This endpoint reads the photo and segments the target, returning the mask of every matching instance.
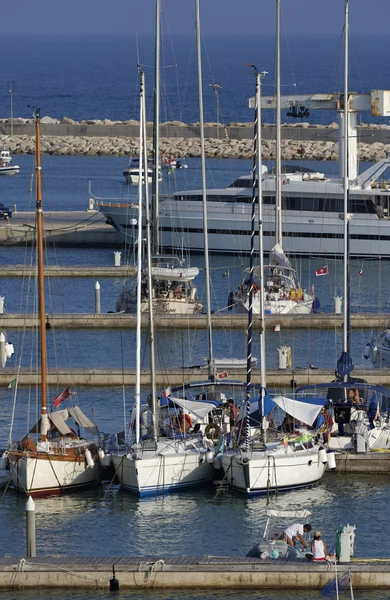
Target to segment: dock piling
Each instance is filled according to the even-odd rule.
[[[101,311],[100,290],[100,285],[98,281],[95,284],[95,313],[100,315]]]
[[[31,496],[29,496],[26,503],[25,507],[26,513],[26,555],[28,558],[32,557],[36,557],[36,542],[35,519],[35,503]]]

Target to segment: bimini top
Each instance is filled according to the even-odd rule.
[[[308,517],[311,513],[310,511],[306,510],[288,511],[290,510],[269,510],[267,512],[266,511],[267,517],[288,518],[304,518]]]

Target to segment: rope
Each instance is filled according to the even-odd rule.
[[[164,570],[165,562],[162,558],[153,563],[139,563],[138,569],[135,573],[134,581],[135,579],[135,584],[141,587],[146,587],[149,583],[153,585],[155,581],[158,572],[162,572],[164,575]],[[142,565],[149,566],[149,570],[144,572],[144,580],[139,582],[137,580],[136,574],[138,573],[140,576],[143,571],[141,571]],[[156,570],[160,567],[160,571]]]

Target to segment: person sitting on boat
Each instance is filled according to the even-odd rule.
[[[187,433],[191,428],[192,430],[192,425],[193,425],[191,417],[188,413],[183,410],[180,411],[178,422],[179,420],[179,427],[182,432]]]
[[[347,400],[351,402],[352,404],[355,403],[355,396],[356,392],[355,388],[351,388],[348,390],[347,399]]]
[[[314,531],[314,538],[311,545],[311,551],[313,555],[313,561],[325,561],[326,555],[327,555],[326,550],[326,544],[321,538],[321,531]]]
[[[310,524],[303,524],[295,523],[290,525],[285,529],[284,534],[284,541],[290,546],[295,547],[297,541],[302,544],[303,548],[307,549],[308,545],[306,541],[303,536],[305,532],[306,533],[311,532],[312,528]]]

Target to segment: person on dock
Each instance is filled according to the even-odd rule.
[[[311,545],[311,551],[313,555],[313,561],[325,561],[326,555],[327,555],[326,548],[326,544],[321,538],[321,531],[314,531],[314,538]]]
[[[307,549],[308,545],[306,541],[303,536],[304,532],[305,533],[311,532],[312,528],[310,524],[302,524],[297,523],[289,525],[285,530],[284,533],[284,541],[290,546],[295,547],[297,541],[301,543],[304,549]]]

